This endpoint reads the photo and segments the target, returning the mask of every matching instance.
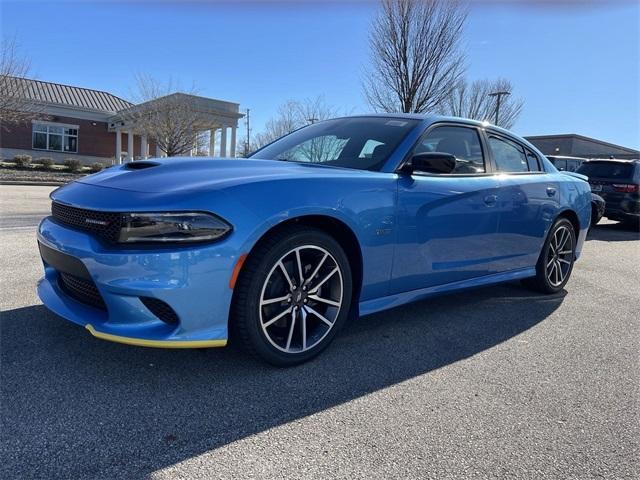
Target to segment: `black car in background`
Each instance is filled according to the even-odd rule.
[[[640,219],[640,160],[590,160],[584,162],[576,172],[588,177],[592,192],[602,197],[606,201],[604,216],[610,219],[637,224]]]

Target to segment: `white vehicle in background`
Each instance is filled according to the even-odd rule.
[[[587,159],[578,157],[546,155],[546,157],[559,171],[576,172],[578,169]]]

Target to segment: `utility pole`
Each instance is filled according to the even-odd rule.
[[[318,118],[312,117],[310,118],[308,118],[307,121],[311,124],[313,124],[318,121]]]
[[[245,157],[249,154],[250,144],[250,110],[248,107],[246,110],[246,115],[245,119],[246,123],[246,135],[245,150],[244,155],[245,153]]]
[[[501,100],[502,96],[509,95],[512,93],[508,91],[499,91],[497,92],[489,93],[488,95],[492,97],[497,97],[497,101],[495,113],[495,117],[494,124],[499,127],[498,120],[499,122],[499,112]]]

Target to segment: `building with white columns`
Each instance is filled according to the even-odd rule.
[[[141,158],[167,156],[161,146],[163,142],[155,142],[155,151],[150,151],[150,133],[162,130],[163,124],[160,129],[153,126],[156,119],[164,120],[165,116],[174,118],[174,122],[182,128],[188,128],[200,138],[208,137],[208,149],[206,153],[210,156],[235,157],[238,120],[244,116],[239,111],[239,104],[210,98],[181,93],[176,93],[132,106],[117,113],[109,118],[109,131],[115,133],[115,158],[121,162]],[[204,153],[197,143],[191,148],[187,149],[181,154],[192,155],[200,155]],[[126,155],[122,153],[124,146],[122,142],[123,132],[127,135]],[[136,136],[140,139],[137,143]]]
[[[166,156],[154,138],[150,136],[140,120],[147,113],[159,114],[167,109],[178,109],[192,122],[188,125],[197,132],[201,141],[180,153],[188,155],[202,155],[235,157],[238,120],[244,116],[239,111],[239,104],[205,97],[177,93],[139,104],[134,104],[107,92],[23,78],[9,77],[12,83],[11,94],[22,98],[37,113],[30,122],[8,126],[9,130],[0,134],[0,157],[10,159],[17,155],[30,155],[35,160],[41,157],[48,157],[59,163],[69,158],[77,159],[86,164],[98,162],[108,165],[152,156]]]

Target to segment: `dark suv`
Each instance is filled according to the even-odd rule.
[[[640,160],[615,160],[591,160],[583,163],[577,172],[588,177],[592,192],[596,193],[605,199],[606,203],[604,216],[610,219],[628,222],[637,222],[640,218]]]

